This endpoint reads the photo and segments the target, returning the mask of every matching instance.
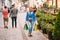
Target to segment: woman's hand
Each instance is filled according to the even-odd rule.
[[[29,18],[29,20],[32,20],[32,18]]]

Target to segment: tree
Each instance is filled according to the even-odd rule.
[[[56,0],[56,9],[58,6],[58,0]]]
[[[52,1],[52,6],[53,4],[53,0]]]

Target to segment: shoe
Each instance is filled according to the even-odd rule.
[[[31,37],[32,37],[31,33],[30,32],[28,36]]]
[[[17,28],[16,26],[15,28]]]
[[[15,26],[11,27],[14,28],[14,27]]]
[[[7,26],[3,27],[8,29],[8,27]]]
[[[32,37],[32,35],[27,35],[30,37]]]
[[[12,28],[14,28],[13,26]]]

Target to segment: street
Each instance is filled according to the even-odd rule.
[[[39,31],[33,31],[32,35],[34,35],[32,37],[28,37],[28,31],[27,31],[23,29],[25,22],[25,20],[26,12],[21,13],[23,12],[18,12],[17,19],[17,28],[12,28],[11,25],[11,18],[9,17],[8,29],[4,29],[3,22],[2,12],[1,14],[0,12],[0,40],[49,40]]]

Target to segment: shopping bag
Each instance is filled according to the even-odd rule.
[[[35,24],[34,27],[34,29],[32,30],[37,31],[38,27],[37,29],[37,24]]]
[[[24,30],[28,30],[28,27],[27,22],[24,26]]]

